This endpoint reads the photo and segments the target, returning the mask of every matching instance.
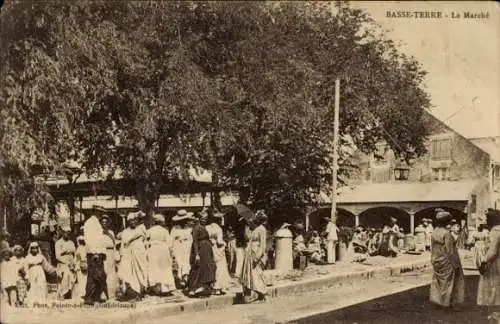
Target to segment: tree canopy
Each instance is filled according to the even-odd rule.
[[[30,179],[35,165],[38,173],[57,173],[68,159],[78,160],[88,174],[97,174],[104,168],[122,170],[121,176],[135,180],[137,196],[143,208],[151,210],[164,179],[187,179],[190,168],[211,170],[214,184],[222,188],[235,185],[244,198],[275,215],[316,202],[319,190],[327,188],[331,180],[334,80],[341,79],[340,144],[348,146],[348,138],[364,153],[374,152],[376,141],[385,139],[397,155],[409,159],[424,153],[425,129],[421,115],[431,104],[422,84],[425,73],[415,59],[402,54],[391,40],[385,38],[366,12],[351,7],[346,3],[310,2],[90,2],[69,4],[65,2],[9,2],[1,12],[2,69],[0,163],[1,179]],[[340,181],[349,176],[350,156],[340,150]]]

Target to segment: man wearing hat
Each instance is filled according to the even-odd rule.
[[[338,240],[338,231],[339,231],[337,226],[332,220],[330,217],[324,217],[324,218],[327,222],[327,224],[324,232],[327,254],[327,263],[330,264],[334,264],[336,259],[335,248],[336,245]]]
[[[94,213],[84,222],[84,238],[87,248],[87,264],[88,268],[85,299],[85,304],[93,305],[96,302],[101,302],[101,296],[105,291],[107,295],[106,278],[106,274],[104,268],[104,261],[106,257],[106,249],[105,245],[106,239],[104,236],[103,229],[100,222],[101,217],[105,211],[105,209],[99,206],[93,206]]]
[[[450,307],[455,308],[464,301],[465,289],[465,281],[460,258],[452,235],[448,229],[446,228],[452,218],[451,214],[446,211],[442,210],[436,212],[436,229],[432,232],[431,253],[431,262],[433,269],[433,277],[430,289],[430,301],[433,303],[443,307]]]
[[[71,299],[71,294],[76,282],[76,275],[74,263],[74,257],[76,250],[74,243],[69,238],[71,230],[69,226],[63,226],[61,229],[63,233],[61,238],[55,243],[55,252],[57,264],[57,270],[60,280],[57,293],[59,299]]]

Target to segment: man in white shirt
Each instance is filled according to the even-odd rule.
[[[102,226],[101,227],[100,218],[105,211],[104,208],[98,206],[94,206],[93,209],[94,214],[85,221],[83,228],[83,234],[87,249],[87,256],[88,272],[85,297],[85,304],[93,305],[96,302],[102,302],[101,297],[104,292],[107,296],[106,274],[104,268],[104,261],[106,256],[105,239]]]
[[[325,220],[328,222],[326,226],[325,232],[325,240],[327,251],[327,264],[331,264],[335,263],[336,256],[335,251],[336,244],[338,240],[338,228],[336,224],[332,221],[330,217],[325,217]]]

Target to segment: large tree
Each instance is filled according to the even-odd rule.
[[[45,171],[54,172],[68,159],[78,160],[87,173],[99,173],[103,168],[121,170],[121,175],[136,185],[136,195],[142,207],[150,212],[164,182],[179,178],[189,180],[188,169],[198,168],[212,171],[214,184],[219,187],[236,186],[244,199],[277,215],[315,203],[320,190],[328,187],[331,180],[334,80],[341,79],[341,109],[340,144],[346,147],[350,141],[363,152],[373,152],[377,140],[386,140],[397,155],[409,159],[424,152],[425,129],[421,115],[429,106],[429,98],[422,88],[424,72],[415,60],[400,53],[392,41],[381,35],[368,14],[343,3],[313,2],[92,2],[83,4],[49,3],[13,3],[5,15],[11,19],[2,21],[2,40],[7,40],[6,68],[2,72],[2,81],[6,86],[1,97],[5,128],[2,143],[7,149],[6,159],[24,171],[37,164]],[[350,164],[348,151],[340,150],[340,181],[349,176]],[[16,148],[8,141],[8,137],[15,139]]]

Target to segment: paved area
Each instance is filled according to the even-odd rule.
[[[450,323],[479,324],[498,323],[494,320],[488,320],[488,315],[495,311],[500,311],[500,308],[488,310],[486,307],[480,307],[476,305],[477,288],[478,278],[477,272],[470,272],[466,274],[466,299],[465,303],[459,311],[447,311],[430,304],[428,299],[429,293],[429,286],[425,285],[356,305],[317,315],[313,315],[302,319],[290,322],[294,324],[307,324],[311,323],[320,324],[353,323],[427,323]]]
[[[264,324],[292,322],[301,317],[327,312],[376,298],[387,294],[394,293],[428,284],[431,278],[430,271],[426,270],[415,273],[406,273],[399,276],[385,278],[357,283],[306,293],[271,299],[265,303],[245,305],[237,305],[221,310],[211,310],[169,317],[168,320],[177,324],[215,324],[220,323],[237,324]],[[164,323],[166,319],[158,319],[149,322],[153,324]]]
[[[212,297],[205,300],[189,299],[180,294],[170,298],[161,298],[149,297],[140,303],[131,304],[111,302],[91,309],[84,307],[80,301],[49,301],[47,307],[40,307],[27,309],[19,308],[2,308],[2,321],[8,323],[20,323],[30,319],[30,323],[46,323],[46,320],[55,317],[66,323],[80,322],[81,318],[88,318],[87,322],[104,323],[115,323],[119,316],[121,321],[130,322],[137,322],[143,317],[150,319],[158,318],[179,313],[179,308],[184,313],[191,313],[207,308],[204,306],[215,307],[226,307],[232,305],[235,293],[241,291],[241,287],[235,282],[230,293],[223,298]],[[365,263],[338,263],[333,265],[321,266],[312,265],[302,272],[294,271],[286,276],[277,276],[272,271],[266,272],[272,284],[272,290],[281,289],[278,296],[297,294],[294,289],[302,284],[304,290],[320,289],[322,285],[309,287],[309,283],[322,279],[328,282],[333,275],[341,279],[335,285],[337,287],[345,286],[344,282],[349,282],[349,279],[342,279],[346,276],[351,276],[350,281],[357,280],[352,276],[358,273],[364,273],[390,265],[410,263],[417,261],[421,262],[428,259],[429,255],[402,255],[396,259],[390,258],[377,257],[369,258]],[[250,305],[238,306],[246,309]],[[91,318],[87,317],[91,314]]]

